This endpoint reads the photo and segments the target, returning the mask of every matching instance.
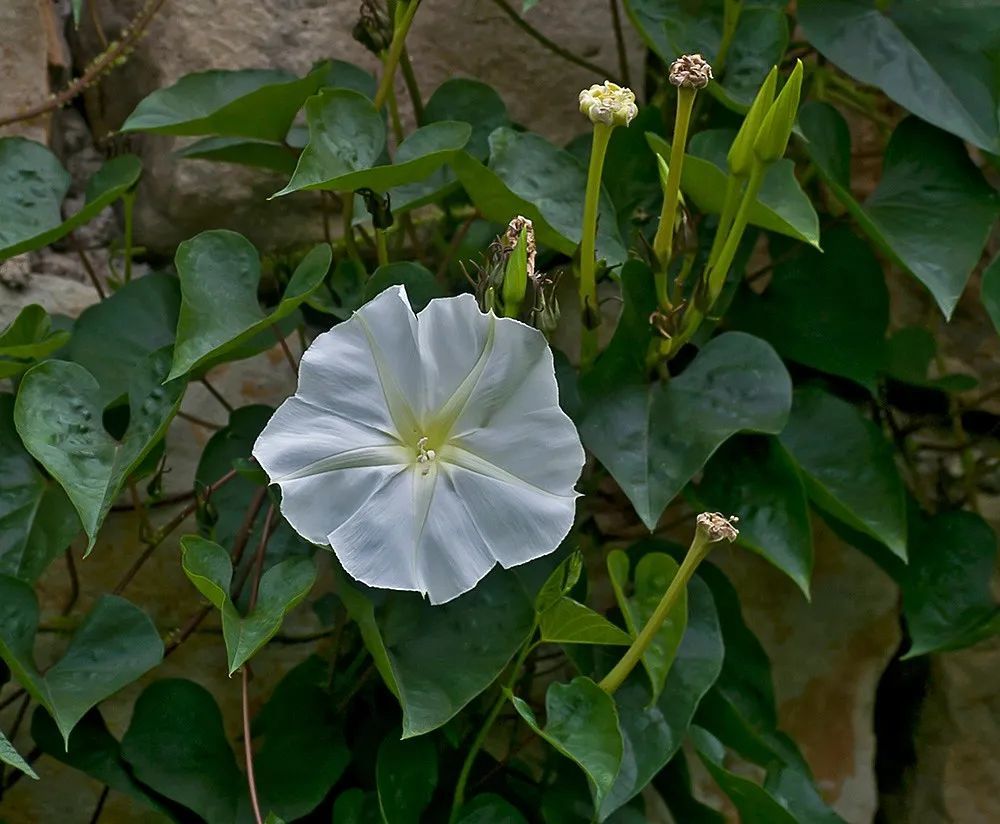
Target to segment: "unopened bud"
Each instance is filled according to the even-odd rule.
[[[727,158],[729,169],[734,176],[743,178],[749,175],[754,160],[753,145],[766,115],[773,104],[777,80],[777,66],[771,69],[760,88],[730,148]]]
[[[801,60],[797,60],[795,67],[784,86],[765,116],[753,144],[753,150],[759,160],[765,163],[774,162],[783,156],[795,123],[802,85],[803,67]]]
[[[702,513],[697,516],[696,522],[698,530],[704,534],[709,542],[719,542],[725,540],[731,542],[735,541],[739,533],[734,524],[740,519],[736,516],[726,517],[717,513]]]
[[[502,293],[505,315],[509,317],[517,317],[520,313],[520,308],[526,294],[528,279],[528,234],[530,222],[521,217],[520,230],[513,229],[516,219],[512,222],[504,239],[506,243],[510,239],[511,231],[517,231],[516,240],[507,259],[504,275]]]
[[[671,84],[679,88],[700,89],[706,87],[713,78],[713,73],[710,65],[699,53],[689,55],[682,55],[671,64],[668,77]]]
[[[603,124],[611,126],[628,126],[638,112],[634,93],[629,89],[607,81],[602,85],[594,85],[580,92],[579,99],[581,113],[585,114],[594,124]]]
[[[534,277],[537,251],[533,222],[524,216],[519,215],[510,221],[508,228],[504,236],[504,244],[508,250],[513,250],[518,243],[523,233],[525,240],[527,277]]]

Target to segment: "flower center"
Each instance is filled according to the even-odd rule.
[[[436,450],[428,448],[429,436],[423,436],[417,441],[416,448],[417,452],[416,459],[417,463],[422,466],[422,474],[427,474],[430,470],[430,466],[437,456]]]

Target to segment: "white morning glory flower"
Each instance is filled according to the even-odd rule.
[[[422,592],[436,605],[468,592],[498,563],[508,569],[554,551],[572,525],[584,453],[574,425],[559,407],[552,355],[542,333],[519,322],[482,313],[471,295],[435,300],[414,316],[403,287],[392,287],[362,307],[350,319],[317,338],[302,357],[297,392],[280,406],[257,440],[252,453],[282,493],[282,512],[295,530],[312,543],[331,546],[347,573],[372,587]]]

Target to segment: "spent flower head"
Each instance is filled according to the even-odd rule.
[[[580,111],[588,117],[592,123],[613,126],[628,126],[638,112],[634,93],[629,89],[608,81],[603,84],[595,85],[581,91],[579,97]]]
[[[707,86],[713,78],[713,73],[710,65],[699,53],[689,55],[682,55],[671,64],[668,77],[671,84],[677,87],[693,89],[701,89]]]
[[[497,563],[507,569],[554,551],[571,527],[584,455],[575,427],[559,406],[552,354],[541,333],[517,321],[480,312],[472,295],[433,300],[417,316],[412,312],[404,287],[391,287],[361,308],[348,320],[317,338],[302,357],[297,392],[282,404],[258,438],[252,453],[282,493],[281,510],[292,527],[307,540],[332,548],[346,572],[373,587],[424,592],[435,605],[450,600],[473,588]]]
[[[740,519],[736,516],[726,517],[716,512],[711,513],[702,513],[697,516],[696,522],[698,530],[704,533],[709,542],[717,542],[725,540],[731,542],[735,541],[739,534],[735,524]]]

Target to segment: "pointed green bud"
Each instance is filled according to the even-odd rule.
[[[753,145],[754,152],[759,160],[764,163],[774,162],[783,156],[795,122],[801,91],[803,72],[802,60],[797,60],[795,68],[764,118]]]
[[[734,177],[743,178],[748,177],[754,159],[753,144],[767,113],[773,104],[777,81],[778,70],[775,65],[768,74],[760,88],[730,148],[727,158],[729,168]]]
[[[528,225],[522,225],[517,235],[517,239],[507,260],[502,289],[503,302],[506,316],[511,317],[517,317],[527,289],[528,271]],[[514,220],[524,220],[522,217]]]

